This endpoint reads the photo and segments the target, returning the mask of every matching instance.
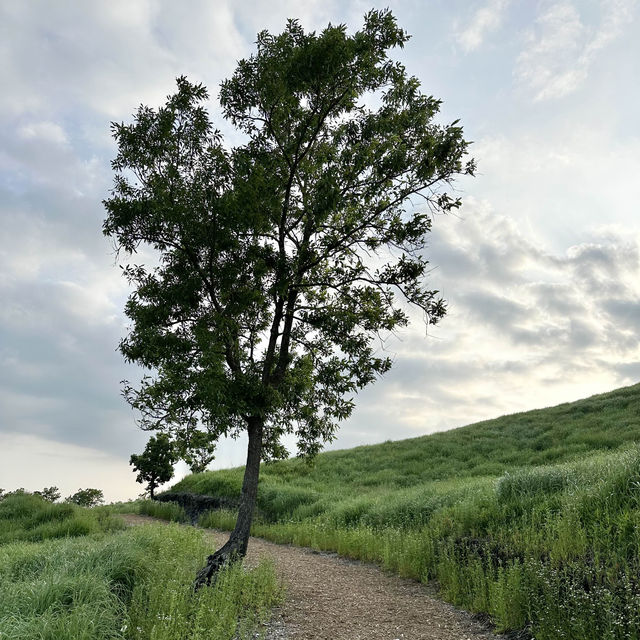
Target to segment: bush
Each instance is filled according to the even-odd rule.
[[[39,495],[45,500],[51,502],[55,502],[62,496],[58,488],[58,487],[53,486],[51,487],[46,487],[41,491],[35,491],[33,495]]]

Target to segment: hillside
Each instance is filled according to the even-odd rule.
[[[368,493],[382,489],[391,490],[412,487],[436,480],[457,480],[474,477],[495,477],[517,468],[565,462],[591,453],[607,451],[640,440],[640,383],[575,402],[501,417],[452,430],[416,438],[319,454],[311,465],[296,458],[262,465],[261,474],[262,505],[266,507],[269,487],[285,487],[321,493]],[[186,476],[169,491],[187,491],[217,496],[233,497],[240,494],[242,468]]]
[[[399,574],[424,581],[437,580],[442,596],[457,605],[489,615],[499,630],[524,630],[538,640],[574,639],[587,640],[640,638],[640,446],[640,384],[572,403],[512,415],[425,437],[321,454],[311,466],[296,459],[263,465],[254,533],[273,540],[324,549],[379,564]],[[231,497],[240,494],[241,468],[187,476],[172,490]],[[218,509],[202,516],[200,524],[224,528],[233,526],[234,513]]]

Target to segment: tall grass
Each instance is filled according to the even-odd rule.
[[[273,565],[265,561],[255,570],[247,573],[239,563],[227,569],[219,576],[214,588],[201,589],[194,596],[192,587],[195,571],[204,564],[206,555],[212,550],[203,543],[201,532],[193,529],[174,528],[170,536],[166,535],[166,527],[155,529],[156,543],[155,556],[145,581],[139,584],[134,590],[126,627],[128,637],[138,640],[174,640],[178,637],[185,640],[247,638],[256,625],[269,619],[271,607],[280,600]]]
[[[146,515],[168,521],[173,522],[187,522],[188,518],[183,508],[175,502],[159,502],[148,500],[140,501],[138,513],[142,515]]]
[[[420,580],[438,580],[443,597],[470,610],[489,614],[500,631],[527,629],[536,639],[640,640],[640,447],[632,443],[640,434],[640,385],[567,405],[508,417],[425,438],[323,454],[312,467],[298,460],[264,465],[254,534],[282,542],[314,547],[377,563],[400,574]],[[175,489],[237,495],[238,469],[187,477]],[[231,528],[235,513],[217,510],[201,517],[201,525]]]
[[[117,639],[156,640],[182,638],[189,640],[248,638],[252,629],[269,615],[270,609],[280,596],[272,567],[265,563],[251,571],[245,571],[240,564],[230,568],[221,576],[214,589],[204,589],[193,595],[192,584],[195,573],[211,550],[200,531],[174,526],[151,526],[114,532],[109,513],[99,518],[96,514],[97,529],[90,535],[58,539],[54,537],[38,542],[19,541],[0,545],[0,639],[7,640],[89,640]],[[31,526],[44,512],[39,503],[27,496],[6,498],[0,505],[3,509],[3,524],[12,523],[11,514],[24,524],[23,532],[36,531],[40,525]],[[68,506],[55,512],[62,522],[72,517],[61,518]]]
[[[84,509],[72,504],[52,504],[36,495],[25,493],[12,495],[0,501],[0,544],[22,540],[29,541],[40,541],[52,538],[82,536],[98,532],[118,530],[124,528],[122,521],[106,511]]]
[[[132,514],[145,515],[167,521],[181,523],[187,522],[190,520],[185,511],[180,505],[174,502],[163,502],[139,499],[131,501],[115,503],[95,508],[98,512],[103,511],[112,514]]]

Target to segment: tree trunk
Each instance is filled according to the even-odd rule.
[[[194,584],[196,590],[215,581],[217,572],[235,559],[243,558],[246,554],[257,495],[262,446],[263,422],[262,418],[252,416],[248,423],[249,442],[239,510],[235,527],[228,540],[219,550],[207,558],[207,564],[197,574]]]

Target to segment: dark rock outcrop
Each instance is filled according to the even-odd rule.
[[[184,509],[192,524],[197,524],[199,516],[206,511],[220,509],[236,509],[239,503],[239,499],[196,494],[185,492],[166,492],[159,495],[155,496],[155,500],[163,502],[174,502],[180,505]]]

